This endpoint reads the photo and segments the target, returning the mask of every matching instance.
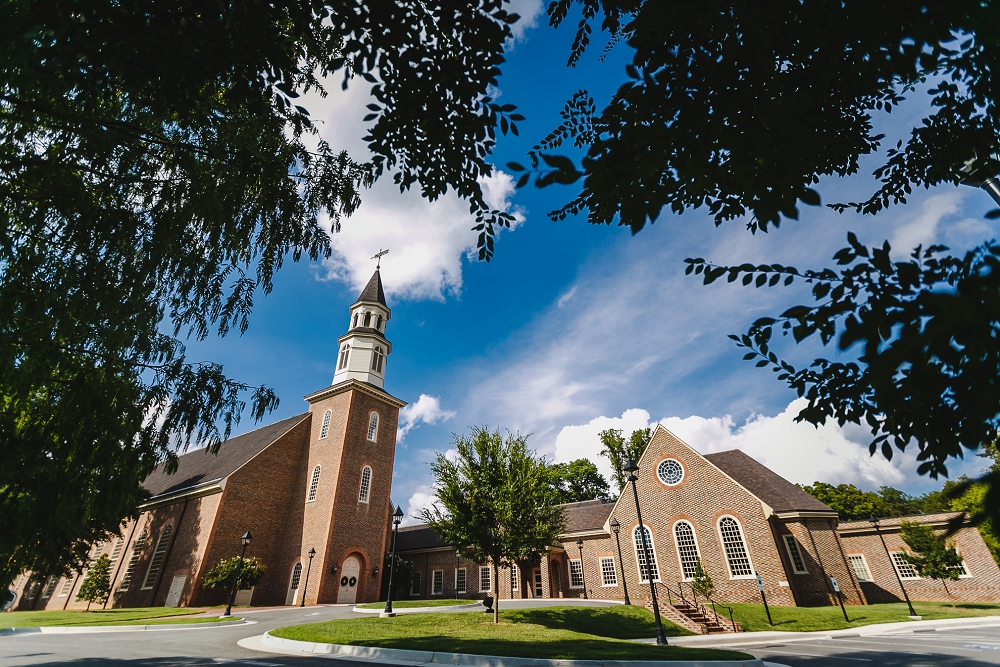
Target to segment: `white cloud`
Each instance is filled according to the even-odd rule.
[[[434,503],[436,499],[436,495],[431,487],[427,485],[421,485],[412,493],[407,502],[407,507],[404,511],[404,515],[401,521],[401,526],[413,525],[422,523],[420,516],[423,510],[431,507]]]
[[[555,441],[555,462],[563,463],[582,458],[586,458],[595,463],[602,474],[610,481],[612,471],[609,459],[601,455],[602,445],[598,436],[601,431],[609,429],[620,429],[626,438],[634,431],[644,428],[649,425],[650,414],[646,410],[635,408],[624,411],[621,417],[598,417],[583,425],[566,426],[561,429]]]
[[[440,420],[447,421],[456,415],[455,411],[442,410],[439,397],[435,397],[425,394],[421,394],[416,402],[403,407],[399,412],[399,418],[396,439],[397,444],[402,442],[409,431],[422,423],[433,425]]]
[[[964,195],[963,191],[956,189],[949,189],[929,197],[922,203],[917,215],[910,221],[898,227],[891,238],[890,243],[896,257],[903,258],[919,245],[926,247],[936,239],[940,240],[939,226],[943,219],[952,216],[958,212]]]
[[[562,294],[558,299],[556,303],[557,308],[561,308],[573,297],[577,290],[577,286],[574,286]]]
[[[516,43],[524,41],[526,31],[537,26],[538,19],[542,11],[542,0],[509,0],[509,4],[508,11],[519,14],[521,18],[511,27],[513,35],[513,41]]]

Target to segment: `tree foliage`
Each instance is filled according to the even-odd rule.
[[[511,217],[486,205],[478,181],[493,169],[487,160],[499,132],[516,131],[514,106],[496,104],[485,93],[499,76],[504,42],[516,17],[500,0],[458,1],[217,3],[211,0],[112,2],[25,1],[0,6],[0,312],[0,385],[5,399],[0,407],[0,581],[9,581],[22,570],[64,572],[85,562],[91,544],[116,532],[146,496],[139,483],[161,463],[172,469],[177,451],[196,441],[214,449],[231,431],[247,404],[256,420],[278,405],[273,391],[229,378],[218,364],[189,361],[182,340],[245,331],[255,298],[270,291],[274,274],[286,259],[324,258],[332,247],[320,216],[329,215],[334,228],[359,205],[361,188],[389,173],[402,190],[415,185],[431,200],[454,188],[477,215],[481,258],[490,259],[494,235]],[[375,158],[366,165],[319,139],[302,95],[324,95],[325,76],[372,87],[367,143]]]
[[[958,580],[962,572],[963,560],[953,544],[949,542],[945,536],[936,532],[928,525],[910,521],[902,521],[900,530],[901,538],[909,548],[909,552],[904,552],[903,557],[915,567],[920,576],[941,581],[949,596],[946,580]]]
[[[709,574],[705,571],[700,558],[696,562],[694,576],[691,581],[690,585],[695,594],[700,595],[705,598],[710,598],[714,590],[714,582]]]
[[[398,599],[400,592],[407,590],[412,579],[414,565],[413,561],[401,556],[398,554],[386,554],[384,564],[384,572],[388,573],[395,559],[392,581],[392,591],[393,599]]]
[[[610,459],[612,467],[612,481],[618,492],[627,484],[627,474],[623,471],[629,460],[638,463],[652,435],[652,429],[648,427],[633,431],[627,440],[623,436],[622,430],[616,429],[609,429],[602,431],[598,434],[603,447],[600,454]]]
[[[474,427],[469,435],[453,435],[452,447],[456,453],[452,458],[439,452],[430,466],[435,477],[436,503],[422,512],[422,517],[443,540],[472,561],[491,564],[494,580],[493,592],[499,592],[499,571],[525,561],[536,561],[564,529],[564,514],[554,501],[545,460],[527,449],[527,438],[520,435]],[[498,623],[499,603],[494,603],[494,622]]]
[[[608,483],[598,470],[596,465],[588,459],[582,458],[567,463],[557,464],[550,464],[547,468],[552,490],[559,503],[567,503],[598,499],[607,502],[612,500]]]
[[[111,560],[106,554],[102,554],[90,567],[86,576],[81,584],[76,597],[76,601],[87,601],[87,612],[92,603],[105,604],[111,592]]]
[[[202,580],[203,585],[209,589],[219,589],[228,590],[232,588],[241,559],[239,556],[223,559],[207,571]],[[267,567],[255,557],[243,558],[240,570],[237,590],[247,590],[257,585],[262,579],[266,572]]]
[[[929,494],[922,496],[912,496],[889,486],[882,486],[877,493],[864,491],[852,484],[833,485],[817,481],[810,485],[798,485],[805,491],[837,512],[843,521],[866,520],[872,515],[880,518],[905,516],[938,511],[939,495]],[[929,501],[934,509],[928,508]]]

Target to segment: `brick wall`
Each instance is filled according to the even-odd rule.
[[[772,519],[772,529],[777,541],[777,549],[782,559],[792,593],[799,606],[812,606],[833,605],[839,603],[831,581],[830,576],[836,580],[845,604],[854,605],[866,604],[865,596],[848,564],[836,531],[835,519],[821,518],[800,518],[784,520]],[[797,572],[793,566],[785,538],[787,534],[795,537],[806,573]]]

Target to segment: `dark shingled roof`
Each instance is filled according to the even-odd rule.
[[[566,533],[591,530],[601,530],[611,513],[615,503],[605,503],[600,500],[589,500],[563,505],[566,522]]]
[[[809,511],[814,512],[833,512],[832,509],[741,451],[737,449],[704,455],[704,457],[777,512]]]
[[[377,268],[373,275],[359,297],[357,302],[369,301],[370,302],[376,302],[387,307],[379,271]]]
[[[223,479],[234,472],[286,432],[307,417],[309,413],[303,413],[229,439],[221,444],[217,456],[203,450],[193,451],[178,458],[178,470],[172,475],[164,474],[162,465],[143,481],[143,485],[155,497],[183,489]]]
[[[947,512],[945,513],[939,513],[886,518],[879,518],[879,525],[881,529],[892,528],[898,528],[904,520],[923,524],[932,523],[940,523],[947,522],[965,515],[965,512]],[[840,522],[837,530],[874,529],[867,520],[857,520],[859,521]]]
[[[442,547],[448,546],[427,524],[420,524],[414,526],[400,527],[398,530],[396,550],[401,552]]]

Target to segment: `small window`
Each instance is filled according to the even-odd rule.
[[[798,542],[794,535],[787,534],[783,536],[793,569],[796,574],[807,574],[807,572]]]
[[[354,328],[358,326],[359,316],[357,313],[354,315],[352,328]]]
[[[697,565],[700,560],[700,555],[693,528],[690,522],[681,520],[674,525],[674,536],[684,581],[691,581],[695,576]]]
[[[443,591],[443,570],[434,570],[432,573],[432,595],[442,595]]]
[[[384,350],[381,346],[375,346],[372,357],[371,370],[381,374],[385,357]]]
[[[570,588],[584,588],[584,581],[582,563],[581,559],[570,559],[568,563],[569,569]]]
[[[963,557],[962,563],[958,566],[955,566],[954,570],[955,569],[959,570],[959,578],[971,578],[972,575],[967,566],[966,562]]]
[[[58,597],[66,597],[69,593],[72,588],[73,584],[73,578],[68,576],[65,580]]]
[[[371,483],[372,469],[366,465],[361,472],[361,477],[359,495],[359,502],[365,503],[369,502]]]
[[[293,569],[290,584],[290,591],[296,591],[299,587],[302,571],[302,566],[301,562],[296,563]]]
[[[342,370],[346,368],[348,363],[350,350],[350,344],[345,344],[341,349],[338,364],[338,370]]]
[[[617,586],[617,575],[614,563],[614,559],[611,557],[601,557],[599,560],[602,582],[602,587],[613,587]]]
[[[684,472],[682,465],[676,459],[665,459],[658,464],[657,469],[657,475],[660,481],[666,485],[670,486],[674,486],[678,484],[683,480]]]
[[[123,538],[118,538],[110,556],[110,561],[113,566],[117,561],[120,556],[123,546]]]
[[[367,328],[369,328],[371,323],[371,312],[366,311],[364,315],[363,326]]]
[[[421,572],[417,571],[413,571],[411,576],[410,589],[410,596],[419,596],[421,593]]]
[[[307,496],[307,502],[312,502],[316,500],[321,471],[321,465],[317,464],[313,469]]]
[[[52,574],[48,579],[42,593],[42,598],[47,598],[51,597],[56,587],[59,577]]]
[[[906,560],[902,552],[890,552],[890,556],[894,566],[900,578],[904,580],[916,580],[921,579],[914,565]]]
[[[515,591],[519,590],[520,586],[519,577],[519,570],[516,565],[511,567],[511,590]]]
[[[126,591],[129,589],[136,565],[143,549],[148,535],[147,529],[145,527],[136,539],[133,544],[131,557],[124,576],[119,587],[119,591]]]
[[[167,524],[163,529],[157,542],[146,578],[142,586],[142,590],[148,590],[152,588],[155,582],[165,554],[170,538],[172,531],[172,524]]]
[[[740,525],[736,519],[730,516],[724,516],[717,522],[722,541],[724,553],[729,569],[731,578],[753,578],[755,574],[752,567]]]
[[[324,439],[328,437],[329,429],[330,424],[332,416],[332,410],[327,410],[324,414],[319,439]]]
[[[382,330],[383,324],[383,317],[379,314],[376,319],[376,329],[380,331]]]
[[[367,441],[376,442],[377,438],[379,419],[378,412],[372,412],[370,416],[367,435]]]
[[[858,554],[854,555],[848,555],[848,561],[856,577],[860,581],[865,581],[869,582],[873,580],[872,576],[863,555]]]
[[[455,575],[455,593],[465,593],[466,589],[467,573],[466,568],[457,568]]]
[[[481,566],[479,570],[480,580],[480,592],[490,592],[492,588],[491,568],[488,566]]]
[[[635,552],[641,583],[648,583],[649,579],[650,569],[654,581],[660,581],[655,550],[650,530],[647,526],[643,526],[646,542],[648,546],[649,554],[651,562],[647,569],[646,555],[643,545],[642,537],[638,525],[633,531],[633,540]]]

